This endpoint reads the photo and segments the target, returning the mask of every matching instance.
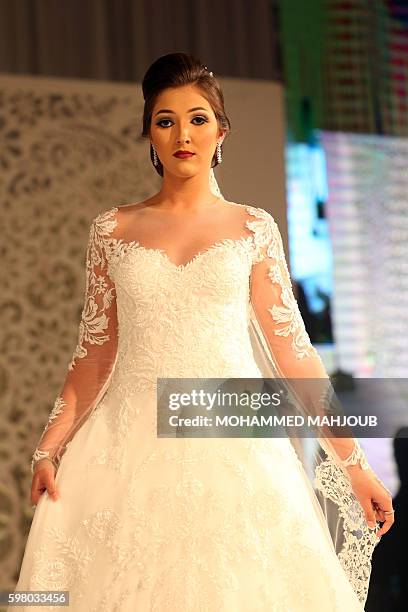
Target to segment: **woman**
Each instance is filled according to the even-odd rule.
[[[159,192],[147,200],[106,210],[92,221],[87,252],[86,291],[78,342],[62,389],[33,457],[32,503],[37,504],[16,590],[68,590],[74,612],[169,610],[293,612],[343,610],[361,612],[366,597],[371,555],[376,542],[393,524],[391,496],[366,463],[362,450],[353,438],[320,440],[326,453],[316,472],[319,495],[323,494],[325,511],[331,503],[344,537],[336,548],[317,497],[289,438],[245,439],[157,438],[157,377],[204,378],[261,378],[263,374],[328,381],[324,367],[306,332],[293,294],[278,228],[271,215],[258,207],[225,201],[217,188],[211,168],[222,161],[222,143],[230,128],[220,88],[213,74],[194,57],[179,53],[162,56],[150,66],[143,80],[144,107],[143,136],[150,138],[153,167],[164,178]],[[299,395],[307,411],[316,411],[317,399]]]

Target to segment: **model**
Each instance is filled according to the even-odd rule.
[[[33,457],[32,501],[36,506],[16,590],[69,591],[69,609],[78,612],[256,612],[363,612],[367,591],[372,550],[393,522],[392,496],[370,468],[355,438],[321,439],[322,460],[316,473],[316,491],[312,488],[290,438],[174,438],[157,436],[157,378],[261,378],[267,374],[293,379],[330,379],[306,332],[293,292],[279,230],[271,214],[251,204],[226,201],[218,189],[212,169],[222,161],[222,144],[230,128],[220,87],[212,71],[191,55],[176,53],[159,57],[147,70],[143,83],[144,100],[143,136],[150,140],[152,164],[163,179],[160,191],[145,201],[112,207],[98,214],[91,223],[86,264],[86,291],[77,344],[65,381]],[[336,547],[317,494],[335,508],[341,539]],[[313,412],[318,402],[311,401],[305,409]]]

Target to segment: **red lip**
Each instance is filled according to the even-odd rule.
[[[190,157],[194,155],[194,153],[186,151],[176,151],[178,152],[174,153],[174,156],[178,158],[185,158]]]

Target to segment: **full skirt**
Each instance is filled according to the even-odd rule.
[[[284,612],[363,612],[362,607],[318,518],[306,484],[304,470],[289,439],[199,438],[156,438],[156,391],[146,390],[124,397],[109,391],[68,445],[56,475],[60,498],[54,502],[45,491],[37,505],[27,541],[16,590],[69,590],[69,609],[75,612]],[[31,605],[7,608],[20,611],[38,609]],[[51,606],[41,606],[41,610],[56,610]]]

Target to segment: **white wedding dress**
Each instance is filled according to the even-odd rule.
[[[253,308],[283,373],[288,376],[328,376],[305,331],[289,282],[279,231],[272,217],[261,208],[228,202],[240,212],[240,235],[232,228],[226,237],[214,240],[185,264],[176,265],[163,250],[120,238],[120,211],[127,206],[113,207],[97,216],[92,223],[87,253],[87,284],[78,342],[67,376],[33,458],[33,465],[51,459],[57,468],[56,483],[61,497],[54,502],[45,491],[36,506],[16,590],[68,590],[73,612],[362,612],[369,575],[369,561],[376,535],[370,533],[363,560],[357,556],[341,561],[324,529],[306,482],[303,466],[288,438],[158,438],[156,434],[156,401],[157,377],[262,377],[248,333],[249,309]],[[29,605],[8,610],[33,610]],[[272,239],[275,251],[268,250]]]

